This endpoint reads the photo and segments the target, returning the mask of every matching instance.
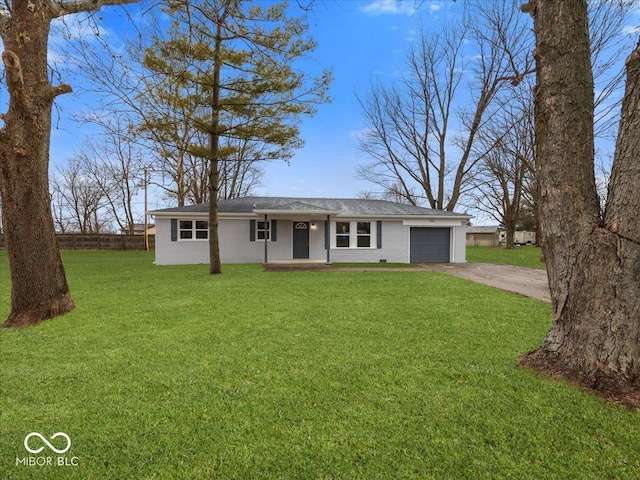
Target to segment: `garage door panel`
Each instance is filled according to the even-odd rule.
[[[445,228],[411,227],[410,234],[410,263],[437,263],[442,262],[446,263],[450,261],[450,228]]]

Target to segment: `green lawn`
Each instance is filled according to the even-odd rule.
[[[108,479],[412,479],[637,479],[640,475],[640,416],[558,381],[551,381],[515,367],[516,356],[538,345],[549,327],[549,305],[430,271],[414,271],[264,273],[259,265],[225,266],[223,275],[210,277],[205,266],[153,267],[151,252],[65,252],[64,257],[77,309],[68,315],[26,330],[0,331],[0,364],[0,479],[47,478]],[[73,444],[65,456],[79,466],[26,466],[15,462],[29,455],[22,443],[29,432],[68,434]],[[0,316],[7,316],[9,295],[6,257],[0,257]],[[57,456],[47,449],[33,457]],[[45,445],[36,438],[30,446]]]
[[[500,247],[492,247],[466,246],[466,258],[468,263],[483,263],[504,264],[534,268],[545,269],[545,264],[540,261],[541,251],[540,247],[528,246],[520,246],[513,249],[507,249]]]

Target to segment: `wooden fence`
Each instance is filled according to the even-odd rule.
[[[144,250],[144,235],[101,234],[57,234],[57,237],[60,249],[67,250],[78,250],[82,249],[91,250]],[[149,250],[155,250],[155,235],[148,235]],[[4,235],[0,235],[0,248],[5,248],[5,240]]]

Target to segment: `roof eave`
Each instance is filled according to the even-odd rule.
[[[385,220],[394,219],[398,220],[407,219],[419,219],[468,220],[474,217],[472,215],[462,214],[404,214],[400,213],[396,214],[370,214],[344,213],[334,210],[289,210],[267,209],[256,209],[251,212],[218,212],[219,217],[235,217],[254,218],[257,216],[269,215],[278,216],[284,215],[295,216],[328,216],[347,218],[368,218],[380,220]],[[194,217],[208,217],[210,213],[206,212],[147,211],[147,214],[154,217],[159,218]]]
[[[271,209],[254,209],[253,213],[257,215],[322,215],[339,215],[341,212],[334,210],[293,210]]]

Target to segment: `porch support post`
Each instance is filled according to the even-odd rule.
[[[330,215],[327,215],[327,218],[325,232],[325,243],[327,251],[326,258],[327,265],[331,263],[330,258]]]
[[[264,216],[264,224],[265,228],[264,233],[264,263],[267,264],[268,262],[268,238],[270,234],[270,230],[268,228],[268,217],[266,213]]]

